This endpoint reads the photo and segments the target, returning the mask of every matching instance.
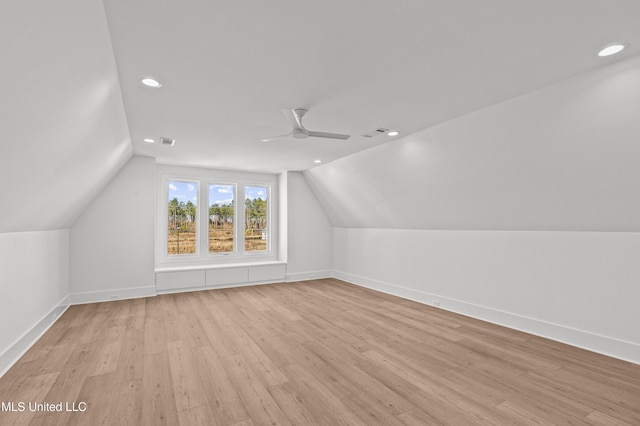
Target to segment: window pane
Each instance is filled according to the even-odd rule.
[[[266,251],[268,247],[268,232],[267,228],[268,220],[268,187],[247,186],[245,189],[245,251]]]
[[[234,203],[234,185],[215,185],[209,185],[209,253],[228,253],[234,251],[235,232],[234,225],[235,204]]]
[[[168,251],[168,255],[187,254],[195,254],[197,250],[196,237],[197,219],[196,221],[197,207],[197,201],[198,185],[194,182],[169,181],[168,198],[168,239],[167,243]]]

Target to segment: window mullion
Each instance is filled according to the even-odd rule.
[[[239,256],[244,255],[245,251],[245,195],[244,197],[245,189],[245,185],[241,184],[238,184],[237,189],[238,193],[237,197],[236,220],[237,244],[237,252]]]
[[[198,229],[199,245],[200,251],[199,256],[202,258],[208,256],[208,245],[209,241],[208,232],[208,222],[209,218],[208,207],[208,185],[206,181],[200,180],[199,183],[199,211],[200,217],[198,221],[199,231]]]

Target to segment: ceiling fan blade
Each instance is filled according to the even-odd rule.
[[[349,139],[350,135],[339,134],[333,133],[320,132],[312,131],[308,131],[308,135],[311,137],[329,138],[334,139],[340,139],[344,140]]]
[[[282,109],[283,113],[292,125],[293,129],[290,133],[260,140],[266,142],[276,139],[290,136],[297,139],[303,139],[307,137],[314,137],[336,139],[346,140],[351,136],[349,135],[323,132],[307,131],[302,124],[302,118],[307,113],[306,109],[297,108],[299,109]]]
[[[286,134],[263,139],[261,139],[261,142],[268,142],[274,140],[291,136],[292,133],[291,132]]]
[[[306,112],[306,110],[300,109],[282,109],[285,116],[289,121],[294,129],[305,130],[303,126],[301,121],[302,117]]]

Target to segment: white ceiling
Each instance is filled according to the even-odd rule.
[[[640,3],[636,0],[441,1],[409,0],[399,2],[274,0],[270,1],[234,1],[104,0],[104,4],[134,153],[153,156],[161,163],[262,171],[303,170],[313,167],[315,158],[328,162],[391,140],[387,135],[368,140],[359,135],[380,127],[400,130],[400,137],[635,54],[640,51]],[[348,141],[309,138],[304,140],[285,139],[266,143],[259,140],[291,130],[280,108],[308,108],[304,123],[311,130],[352,134]],[[602,46],[615,41],[628,41],[632,46],[617,57],[602,59],[595,55]],[[176,137],[175,147],[146,144],[142,138]],[[161,90],[141,86],[140,77],[151,75],[163,82]]]
[[[312,168],[317,157],[329,163],[306,174],[317,177],[356,163],[368,181],[377,176],[379,182],[407,182],[403,175],[428,166],[428,155],[390,168],[383,159],[405,158],[407,147],[419,146],[417,154],[433,149],[424,135],[436,134],[453,122],[455,129],[487,111],[504,110],[509,103],[483,108],[543,86],[570,76],[606,75],[620,82],[598,94],[574,93],[568,124],[552,140],[559,140],[576,126],[593,136],[591,144],[613,147],[575,152],[573,139],[554,145],[549,157],[531,150],[546,147],[529,138],[491,140],[489,129],[501,130],[482,121],[482,147],[475,137],[452,138],[438,168],[419,175],[433,182],[429,199],[444,206],[422,221],[404,222],[416,227],[471,229],[493,227],[514,206],[503,204],[522,197],[521,183],[539,206],[556,205],[558,200],[573,200],[561,207],[575,215],[591,214],[579,224],[580,229],[637,230],[636,182],[637,96],[638,67],[625,71],[622,79],[614,72],[640,60],[640,1],[584,0],[543,1],[427,1],[377,2],[242,1],[92,0],[13,0],[0,2],[0,130],[3,138],[0,164],[2,232],[67,228],[134,153],[153,156],[163,163],[276,172]],[[280,108],[304,107],[310,110],[304,121],[311,130],[353,134],[350,140],[282,140],[265,144],[258,140],[290,130]],[[338,161],[331,161],[392,139],[381,136],[370,141],[357,136],[380,126],[402,131],[396,141]],[[503,221],[500,229],[577,229],[542,215],[535,224]],[[482,223],[475,221],[473,200],[484,200],[502,196],[486,206],[504,212]],[[604,59],[594,56],[599,48],[612,41],[628,41],[632,47],[616,57]],[[549,169],[554,172],[544,176],[550,193],[529,185],[527,176]],[[175,148],[144,144],[143,137],[175,136]],[[540,169],[508,168],[509,160],[539,158]],[[151,74],[162,80],[164,88],[154,91],[139,84],[140,77]],[[541,121],[522,130],[533,133],[560,127]],[[346,187],[327,196],[328,204],[338,196],[358,201]],[[602,213],[602,206],[619,206],[625,217]],[[374,152],[376,168],[366,168],[360,163]],[[455,224],[438,222],[443,217],[460,219]],[[592,190],[569,191],[571,184]],[[552,124],[564,117],[545,116]],[[544,116],[546,106],[531,113]],[[476,185],[458,187],[471,178]],[[481,166],[487,175],[472,175]],[[459,218],[459,211],[467,211],[469,218]],[[368,186],[359,179],[356,187]]]

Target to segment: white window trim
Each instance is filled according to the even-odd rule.
[[[253,256],[272,252],[272,235],[271,226],[273,222],[271,194],[273,193],[271,185],[267,185],[260,183],[250,183],[243,185],[242,211],[241,215],[238,213],[244,223],[245,217],[244,192],[246,187],[267,187],[267,229],[268,233],[267,246],[267,251],[260,251],[248,252],[244,251],[244,232],[242,234],[242,249],[243,253],[247,256]],[[243,226],[244,231],[244,225]]]
[[[185,182],[194,183],[198,189],[196,205],[196,252],[188,254],[179,254],[171,255],[170,258],[183,259],[189,259],[200,256],[200,232],[200,223],[201,219],[200,216],[201,212],[200,208],[201,200],[200,182],[193,179],[177,179],[166,179],[163,183],[163,191],[165,203],[164,204],[164,223],[163,236],[164,252],[167,257],[168,255],[168,231],[167,227],[168,219],[167,201],[170,181],[176,182]]]
[[[278,260],[279,235],[278,228],[278,175],[230,171],[162,165],[158,165],[156,175],[157,182],[156,223],[156,267],[170,267],[229,264]],[[197,255],[168,255],[167,250],[168,229],[166,225],[168,220],[167,202],[169,181],[189,181],[198,183],[198,194]],[[204,220],[208,224],[209,211],[208,188],[210,184],[234,185],[235,197],[234,226],[242,226],[242,231],[236,227],[234,253],[208,253],[208,225],[203,232],[202,224]],[[259,186],[267,188],[268,224],[268,244],[267,251],[244,252],[244,192],[246,186]],[[205,233],[207,238],[201,238]]]
[[[209,185],[222,185],[233,186],[234,190],[234,200],[235,204],[233,221],[234,223],[234,248],[233,252],[219,253],[210,253],[208,245],[208,227],[206,232],[207,236],[206,241],[203,241],[201,252],[206,253],[208,257],[217,257],[238,256],[238,243],[239,233],[236,227],[238,218],[239,203],[238,202],[238,192],[239,186],[237,182],[225,181],[210,181],[205,183],[206,187],[204,193],[207,199],[206,206],[202,211],[206,211],[206,217],[209,218],[209,201],[208,197],[209,189]]]

